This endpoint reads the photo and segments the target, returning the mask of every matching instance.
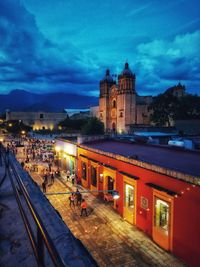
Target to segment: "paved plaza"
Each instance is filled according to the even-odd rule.
[[[63,195],[47,195],[47,196],[51,203],[59,213],[74,235],[81,240],[96,260],[99,266],[104,267],[115,265],[116,266],[143,266],[170,266],[168,267],[185,266],[177,258],[160,248],[142,232],[132,225],[125,221],[118,215],[108,203],[105,203],[94,196],[90,192],[83,195],[88,204],[88,217],[80,217],[80,207],[69,207],[69,194]],[[62,179],[55,179],[54,185],[47,185],[47,193],[76,191],[77,187],[72,185],[71,182],[67,182]],[[34,180],[41,186],[43,179],[39,174],[34,172],[31,174]],[[80,192],[82,189],[80,186]]]

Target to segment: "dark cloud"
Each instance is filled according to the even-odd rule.
[[[62,83],[79,84],[89,84],[93,85],[95,82],[88,68],[87,70],[81,65],[81,58],[76,48],[69,43],[65,45],[64,49],[43,36],[37,27],[34,16],[29,13],[20,3],[18,0],[8,0],[6,1],[0,2],[0,53],[0,66],[1,70],[0,75],[0,80],[6,83],[29,83],[31,82],[40,85],[45,82],[50,83],[49,88],[53,84],[55,91]]]
[[[151,42],[145,43],[140,44],[137,48],[138,54],[137,58],[136,71],[138,71],[141,86],[144,86],[145,81],[148,85],[152,84],[152,88],[159,87],[169,86],[175,84],[179,81],[183,81],[187,84],[194,84],[195,86],[194,90],[196,90],[196,85],[199,80],[200,74],[200,56],[199,52],[200,42],[200,31],[175,36],[172,41],[166,40],[155,40]]]
[[[158,0],[155,6],[153,2],[142,5],[134,1],[134,6],[131,0],[127,2],[127,8],[123,7],[123,15],[121,11],[121,4],[117,5],[113,11],[116,16],[111,16],[109,6],[114,7],[116,1],[109,1],[103,4],[106,8],[100,7],[98,1],[92,1],[92,6],[96,3],[99,8],[97,12],[89,16],[90,12],[86,5],[82,3],[83,11],[74,6],[74,1],[68,1],[69,7],[65,10],[66,5],[65,1],[56,2],[43,0],[41,4],[37,1],[27,1],[42,11],[38,12],[45,22],[50,16],[50,21],[54,21],[55,25],[44,23],[43,31],[35,16],[23,5],[21,0],[0,0],[0,77],[1,85],[0,90],[9,90],[17,88],[38,91],[73,91],[84,94],[98,94],[99,82],[105,73],[105,69],[110,68],[111,73],[119,74],[122,70],[127,59],[131,68],[136,74],[137,89],[139,93],[146,92],[155,94],[175,84],[179,81],[184,81],[187,85],[196,89],[199,84],[200,76],[200,32],[194,30],[199,21],[193,8],[193,13],[188,14],[191,18],[178,28],[170,29],[168,33],[164,36],[166,25],[162,24],[159,33],[159,38],[155,35],[160,17],[157,9],[163,10],[162,16],[167,16],[166,9],[173,18],[169,25],[174,23],[174,3],[178,6],[182,1],[171,1],[167,7]],[[148,20],[140,15],[146,12],[153,15]],[[47,14],[43,14],[45,10],[52,13],[52,6],[56,7],[52,17]],[[76,14],[76,19],[69,13],[73,10]],[[64,9],[56,9],[62,3]],[[135,23],[140,21],[141,28]],[[177,19],[185,18],[184,14]],[[72,20],[73,26],[68,27]],[[76,35],[75,39],[69,38]],[[137,15],[137,21],[133,19]]]

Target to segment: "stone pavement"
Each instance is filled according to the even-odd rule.
[[[99,266],[104,267],[111,266],[111,265],[127,267],[138,266],[144,267],[149,266],[159,266],[178,267],[185,266],[181,261],[171,254],[165,251],[158,246],[142,232],[132,225],[123,220],[114,210],[110,205],[97,198],[90,193],[83,194],[88,204],[89,217],[80,217],[80,208],[76,206],[75,208],[69,206],[69,194],[63,195],[46,195],[51,203],[60,214],[62,218],[74,235],[82,241],[97,262]],[[71,182],[67,182],[62,179],[55,179],[54,184],[47,187],[47,193],[58,192],[76,191],[77,186],[72,186]],[[41,186],[43,179],[39,174],[34,172],[30,174],[36,182]],[[80,192],[82,189],[80,186]]]

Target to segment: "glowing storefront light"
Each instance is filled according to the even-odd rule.
[[[165,233],[168,235],[169,219],[169,204],[167,202],[160,199],[156,198],[156,204],[155,206],[156,210],[155,226],[166,231]]]
[[[55,149],[56,152],[60,152],[61,148],[58,146],[56,146]]]

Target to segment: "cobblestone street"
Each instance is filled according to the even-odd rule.
[[[90,252],[101,267],[112,266],[143,266],[166,266],[173,267],[184,266],[179,260],[159,247],[142,232],[122,219],[108,204],[97,198],[90,193],[86,193],[83,197],[85,198],[88,204],[88,217],[80,217],[80,207],[69,207],[69,194],[63,195],[46,195],[51,203],[60,214],[66,224],[76,237],[80,239]],[[67,182],[62,179],[55,179],[54,184],[47,186],[47,193],[58,192],[66,192],[71,190],[76,191],[76,187],[72,186],[71,182]],[[34,180],[41,186],[43,179],[39,174],[32,172],[31,174]]]

